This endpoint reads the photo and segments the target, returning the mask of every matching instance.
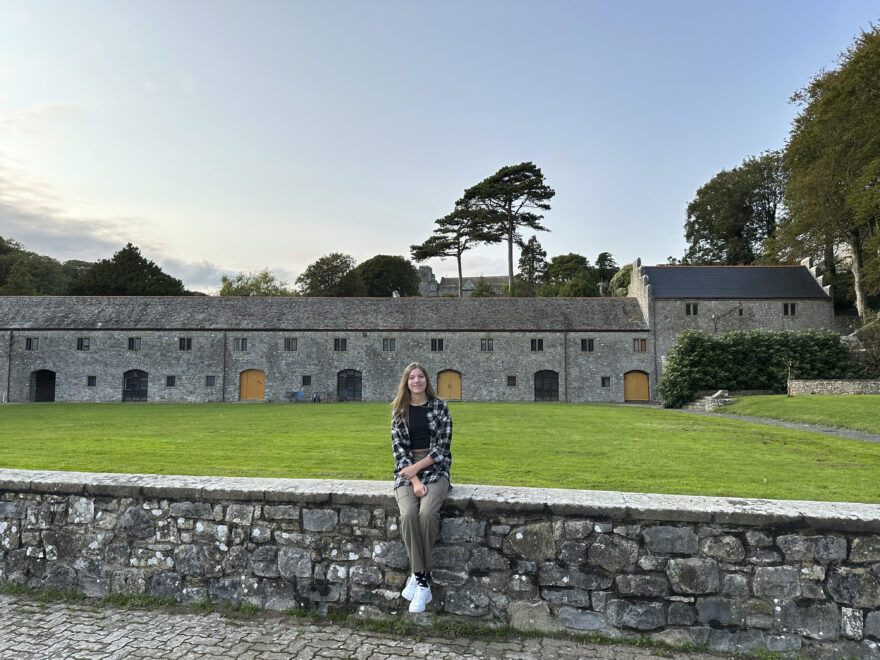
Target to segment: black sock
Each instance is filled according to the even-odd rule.
[[[418,585],[422,587],[428,587],[428,577],[425,572],[416,572],[415,574]]]

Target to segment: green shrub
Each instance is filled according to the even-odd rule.
[[[852,376],[853,370],[848,349],[832,331],[733,332],[714,335],[689,330],[680,334],[676,344],[667,355],[662,378],[658,386],[658,395],[665,408],[680,407],[690,401],[697,391],[712,389],[744,390],[753,389],[785,392],[788,378],[846,378]]]

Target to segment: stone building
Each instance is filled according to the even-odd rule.
[[[442,277],[437,281],[432,269],[428,266],[420,266],[418,270],[420,278],[420,295],[427,297],[436,296],[459,296],[458,286],[459,278],[455,277]],[[478,284],[481,278],[492,290],[495,296],[507,296],[508,276],[494,276],[462,277],[462,297],[469,297]]]
[[[690,327],[718,333],[731,330],[833,328],[831,292],[821,287],[807,267],[643,267],[637,260],[628,298],[424,298],[0,297],[0,398],[5,402],[48,401],[152,401],[201,402],[313,400],[387,401],[394,395],[402,369],[412,360],[424,364],[442,397],[452,400],[610,402],[651,400],[664,357],[680,331]]]

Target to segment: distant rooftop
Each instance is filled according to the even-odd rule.
[[[799,266],[643,266],[642,270],[648,277],[654,298],[758,298],[827,299],[828,295],[806,267]]]

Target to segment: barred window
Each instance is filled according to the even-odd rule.
[[[79,350],[90,350],[90,340],[89,336],[84,338],[77,338],[77,342],[76,349]]]
[[[789,303],[783,303],[783,310],[784,316],[796,316],[796,303],[793,302]]]
[[[536,351],[543,351],[543,338],[531,338],[531,351],[535,352]]]
[[[171,375],[167,375],[169,376],[166,376],[166,387],[175,387],[176,385],[176,376]]]
[[[311,375],[303,375],[302,378],[302,385],[303,387],[307,387],[311,386],[311,383],[312,379]]]
[[[334,338],[334,351],[347,351],[347,338]]]
[[[698,303],[686,303],[685,307],[685,311],[686,315],[690,316],[694,316],[698,315]]]
[[[510,387],[515,387],[517,383],[517,379],[516,375],[508,375],[507,378],[507,385]]]
[[[234,338],[234,351],[247,352],[247,337]]]
[[[216,376],[212,375],[207,375],[205,378],[205,387],[215,387],[216,383]]]
[[[382,351],[396,351],[395,344],[395,338],[387,338],[382,340]]]
[[[581,350],[584,352],[594,352],[594,339],[581,339]]]
[[[29,351],[33,351],[38,350],[39,342],[39,338],[25,338],[25,349]]]
[[[481,339],[480,348],[481,352],[493,352],[493,339],[489,338]]]
[[[298,343],[297,338],[284,338],[284,350],[290,352],[297,351],[298,347]]]
[[[141,337],[128,337],[128,350],[133,351],[141,350]]]
[[[435,338],[431,340],[431,352],[442,352],[444,349],[444,340],[441,338]]]
[[[96,385],[96,376],[94,375],[90,375],[88,376],[87,377],[87,387],[95,387]]]
[[[179,351],[192,351],[192,338],[186,337],[179,337]]]
[[[633,350],[636,352],[645,352],[647,349],[647,343],[646,339],[633,339]]]
[[[606,376],[602,376],[601,379],[601,385],[603,388],[608,387],[610,387],[611,380],[610,377]]]

